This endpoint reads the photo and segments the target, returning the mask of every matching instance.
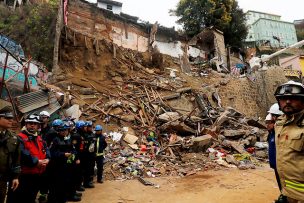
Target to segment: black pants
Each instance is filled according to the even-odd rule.
[[[103,170],[104,160],[104,156],[97,156],[95,160],[96,160],[97,168],[97,180],[100,181],[103,179]]]
[[[94,171],[95,161],[95,157],[93,153],[86,153],[84,159],[82,161],[83,163],[81,164],[83,168],[84,181],[84,185],[88,184],[93,181]]]
[[[17,189],[9,196],[9,201],[7,202],[14,203],[24,202],[29,203],[35,203],[35,200],[38,192],[40,188],[40,182],[41,178],[40,174],[21,174],[19,177],[19,185]]]
[[[49,188],[49,167],[47,167],[45,172],[41,175],[41,181],[40,190],[40,194],[44,195],[48,194]]]
[[[48,198],[48,203],[64,203],[67,201],[68,197],[74,195],[76,190],[75,185],[72,185],[73,176],[72,169],[75,169],[74,164],[58,163],[51,162],[53,163],[52,169],[49,174],[49,181],[50,179],[49,190],[50,190]],[[72,189],[75,192],[71,192]]]
[[[4,180],[0,180],[0,203],[4,203],[6,194],[7,192],[7,181]]]

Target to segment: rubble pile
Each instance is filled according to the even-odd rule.
[[[74,112],[81,112],[81,119],[95,121],[102,124],[110,146],[107,151],[105,172],[108,179],[129,179],[135,177],[151,177],[173,175],[185,176],[193,174],[200,170],[206,170],[210,168],[225,167],[237,167],[241,169],[254,168],[259,158],[256,154],[263,158],[267,155],[264,144],[256,141],[264,141],[263,137],[266,133],[264,126],[257,121],[246,117],[232,108],[223,108],[216,88],[211,88],[200,80],[199,85],[193,81],[193,76],[202,77],[206,74],[212,74],[212,70],[198,64],[192,69],[193,73],[184,74],[178,66],[178,61],[166,59],[165,64],[171,66],[166,68],[150,67],[143,57],[123,48],[115,47],[115,56],[107,66],[105,70],[106,74],[112,80],[99,80],[96,72],[96,76],[83,73],[77,75],[76,71],[66,70],[68,74],[55,85],[60,87],[63,94],[59,97],[62,107],[66,109],[65,116],[71,116],[79,119],[80,115]],[[111,45],[107,44],[102,50],[113,51]],[[216,86],[224,85],[222,80],[218,80]],[[59,90],[55,86],[45,85],[50,88]],[[200,74],[197,74],[200,70],[206,70]],[[94,69],[89,72],[94,73]],[[223,78],[221,74],[218,78]]]

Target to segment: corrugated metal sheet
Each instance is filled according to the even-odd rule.
[[[22,113],[26,114],[26,115],[34,113],[39,113],[44,110],[48,111],[51,114],[61,108],[61,107],[56,98],[54,94],[55,93],[40,90],[33,92],[29,93],[19,96],[15,98],[16,102],[17,109]]]

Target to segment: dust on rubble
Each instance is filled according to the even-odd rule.
[[[188,177],[192,175],[209,169],[232,168],[237,167],[241,170],[253,169],[267,159],[267,147],[264,142],[267,132],[262,124],[256,119],[250,118],[233,108],[224,108],[218,93],[218,88],[229,83],[229,76],[211,70],[209,66],[204,63],[193,63],[190,74],[181,72],[179,59],[163,55],[154,63],[150,52],[141,53],[119,47],[106,40],[100,40],[99,50],[97,54],[93,43],[82,42],[80,38],[77,42],[77,49],[66,41],[61,52],[61,67],[65,74],[54,77],[54,84],[66,94],[72,96],[70,100],[64,102],[68,106],[78,104],[82,113],[81,119],[88,120],[95,119],[98,124],[102,123],[109,145],[106,152],[105,177],[109,180],[125,180],[135,178],[139,176],[145,178],[150,177],[171,176]]]

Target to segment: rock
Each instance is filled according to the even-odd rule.
[[[124,113],[123,109],[119,107],[117,108],[112,109],[109,113],[113,115],[120,115]]]
[[[191,121],[197,123],[195,122],[199,122],[203,120],[202,118],[195,116],[191,116],[190,119]]]
[[[179,118],[180,117],[178,113],[176,112],[166,112],[166,113],[159,115],[158,118],[163,121],[167,122],[175,120]]]
[[[227,163],[236,165],[236,167],[239,163],[234,157],[233,155],[228,155],[230,154],[226,155],[226,159],[225,157]]]
[[[238,138],[248,134],[249,132],[245,130],[241,130],[241,129],[239,130],[226,130],[224,131],[224,135],[225,137],[234,138]]]
[[[168,95],[162,96],[162,100],[168,100],[175,99],[180,97],[180,93],[172,93],[174,94],[170,94]]]
[[[217,118],[217,119],[212,126],[212,129],[214,129],[215,127],[216,131],[219,131],[221,126],[225,121],[229,120],[228,116],[227,116],[229,113],[229,111],[225,111],[225,112],[221,114],[219,118]]]
[[[54,74],[54,79],[57,81],[65,81],[66,80],[66,76],[64,75],[57,75],[55,76]]]
[[[193,138],[192,140],[193,142],[192,149],[197,152],[201,151],[205,151],[211,146],[212,142],[212,136],[208,134],[206,135],[205,135]]]
[[[177,89],[176,92],[179,93],[185,93],[193,91],[192,90],[192,88],[190,87],[185,87],[183,88]]]
[[[123,81],[122,77],[118,76],[116,76],[111,79],[114,81],[119,82],[123,82]]]
[[[135,121],[135,119],[134,115],[125,115],[121,116],[121,119],[126,121],[131,122]]]
[[[249,119],[248,121],[247,119],[247,124],[250,126],[256,127],[262,129],[266,129],[266,126],[258,120],[253,119]]]
[[[145,68],[144,70],[148,73],[150,74],[154,74],[155,71],[153,69]]]
[[[228,79],[224,79],[220,81],[220,85],[225,86],[231,81]]]
[[[239,153],[241,154],[246,153],[247,153],[243,145],[233,141],[228,142],[230,143],[231,147]]]
[[[132,134],[128,133],[127,133],[123,139],[123,140],[127,142],[127,143],[133,145],[131,144],[135,144],[135,143],[138,139],[138,137]]]
[[[63,90],[67,90],[70,85],[71,88],[72,84],[73,83],[66,81],[62,81],[57,83],[56,82],[56,86],[62,89]]]
[[[257,141],[257,137],[253,135],[248,136],[246,139],[245,139],[241,141],[241,145],[242,144],[246,146],[254,146]]]
[[[261,150],[257,150],[255,153],[257,157],[262,158],[264,159],[268,157],[268,153],[265,151]]]
[[[90,95],[94,94],[94,90],[91,88],[82,88],[79,90],[80,94],[85,95]]]
[[[227,116],[232,117],[242,117],[240,118],[246,117],[244,115],[233,108],[232,107],[228,107],[227,106],[226,111],[230,112],[227,114]]]

